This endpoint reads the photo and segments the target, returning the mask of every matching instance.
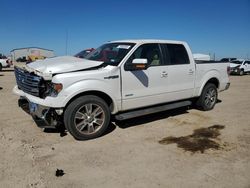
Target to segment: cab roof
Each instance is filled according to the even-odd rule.
[[[128,40],[124,40],[108,41],[111,43],[117,42],[130,43],[142,44],[145,43],[169,43],[178,44],[182,44],[187,43],[183,41],[167,40],[151,39],[130,39]]]

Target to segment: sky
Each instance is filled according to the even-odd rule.
[[[123,39],[157,39],[178,40],[187,41],[194,53],[202,53],[214,55],[218,58],[227,57],[250,58],[250,0],[149,0],[91,0],[87,1],[81,0],[19,0],[0,0],[0,53],[9,54],[12,49],[26,47],[40,47],[54,50],[56,55],[73,55],[84,49],[93,47],[95,48],[108,41]]]

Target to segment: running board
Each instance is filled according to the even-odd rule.
[[[156,106],[143,109],[136,110],[128,112],[120,113],[122,114],[115,115],[115,119],[118,120],[123,120],[132,118],[136,117],[150,114],[159,112],[173,109],[185,106],[188,106],[192,104],[192,102],[190,101],[180,101],[182,102],[177,102],[169,104],[161,105],[163,106]]]

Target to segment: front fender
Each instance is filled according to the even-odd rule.
[[[118,112],[121,107],[121,97],[119,85],[118,83],[111,83],[111,82],[115,82],[114,80],[110,80],[110,82],[105,82],[107,81],[101,80],[83,80],[78,82],[77,82],[62,90],[58,96],[64,98],[62,105],[65,106],[66,106],[69,101],[76,96],[82,93],[92,91],[98,91],[106,94],[112,99],[113,103],[113,113]]]

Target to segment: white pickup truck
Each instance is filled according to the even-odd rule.
[[[212,110],[217,100],[217,92],[228,89],[230,84],[228,74],[230,70],[229,63],[217,62],[195,62],[193,58],[191,50],[186,42],[163,40],[121,40],[106,43],[92,52],[84,59],[68,56],[49,58],[45,60],[38,60],[23,67],[15,67],[15,73],[17,84],[12,91],[20,96],[19,105],[31,115],[39,127],[51,127],[64,124],[66,128],[75,138],[80,140],[96,138],[104,133],[110,123],[111,117],[121,120],[143,115],[190,105],[193,103],[197,104],[202,110]]]

